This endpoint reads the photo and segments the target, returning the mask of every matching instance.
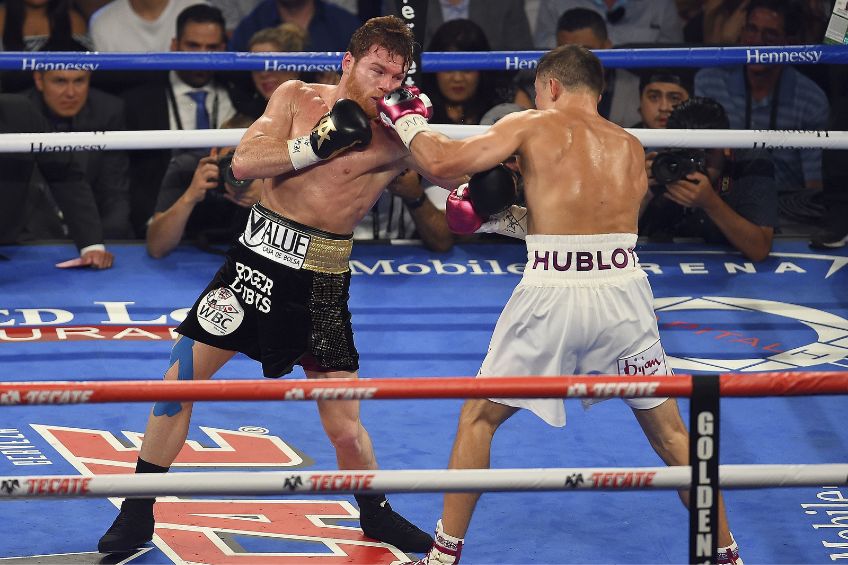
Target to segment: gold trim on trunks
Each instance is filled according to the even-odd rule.
[[[318,272],[332,274],[340,274],[349,271],[349,259],[351,252],[353,243],[352,239],[344,240],[340,240],[326,239],[322,237],[313,235],[302,268]]]

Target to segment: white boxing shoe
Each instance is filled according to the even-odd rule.
[[[731,533],[731,545],[717,548],[716,563],[718,565],[745,565],[739,555],[739,549],[737,544]]]
[[[444,532],[441,520],[438,520],[434,537],[434,544],[426,556],[422,559],[414,562],[410,562],[404,565],[458,565],[460,562],[460,557],[464,539],[454,537],[449,535]]]

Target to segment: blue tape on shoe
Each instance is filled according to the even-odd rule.
[[[193,368],[193,350],[194,340],[186,337],[180,337],[172,349],[170,357],[170,368],[179,361],[178,374],[178,380],[192,380],[194,371]],[[156,402],[153,409],[153,416],[159,416],[166,415],[170,417],[176,415],[183,410],[181,402],[172,402]]]

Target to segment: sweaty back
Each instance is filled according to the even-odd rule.
[[[647,178],[644,166],[644,151],[639,141],[620,127],[598,116],[575,109],[565,108],[537,112],[534,117],[533,132],[521,146],[521,161],[525,184],[525,196],[532,213],[531,234],[549,234],[637,233],[639,204],[647,189]]]

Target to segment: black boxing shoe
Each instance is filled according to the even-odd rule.
[[[393,510],[387,500],[374,508],[361,509],[360,516],[360,524],[365,535],[378,541],[392,545],[406,553],[424,553],[430,550],[433,543],[433,538]]]
[[[122,504],[120,512],[110,527],[98,542],[98,552],[103,553],[120,553],[132,551],[151,541],[154,531],[154,519],[152,507],[141,507],[127,506],[127,499]]]
[[[833,231],[829,231],[810,240],[809,245],[810,248],[821,250],[826,250],[842,248],[848,243],[848,231],[841,233],[837,233]]]

